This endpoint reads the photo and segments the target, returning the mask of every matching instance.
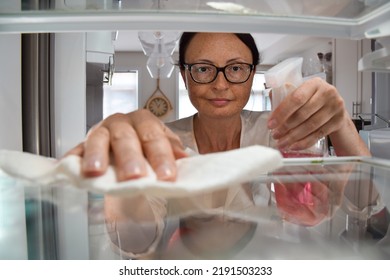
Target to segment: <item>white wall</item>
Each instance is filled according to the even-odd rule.
[[[333,78],[334,84],[344,98],[346,107],[351,117],[357,117],[353,115],[353,103],[360,103],[362,107],[358,108],[362,113],[371,113],[371,76],[370,72],[358,72],[358,62],[365,52],[369,52],[369,40],[362,40],[336,39],[334,42],[334,54],[333,63],[334,61],[333,70],[334,71]]]
[[[0,142],[0,149],[18,150],[22,151],[22,126],[21,103],[21,34],[16,34],[8,35],[0,34],[0,60],[2,64],[0,71],[0,129],[1,133]]]
[[[139,81],[138,90],[139,94],[138,101],[139,102],[138,107],[143,108],[150,97],[156,89],[157,84],[157,80],[151,78],[148,71],[146,67],[147,58],[143,52],[119,52],[115,54],[115,71],[137,70],[138,72]],[[177,114],[175,109],[177,106],[177,100],[176,96],[177,88],[177,79],[174,70],[172,76],[168,79],[160,79],[160,88],[169,99],[174,109],[163,118],[161,117],[162,121],[170,121],[175,120]]]

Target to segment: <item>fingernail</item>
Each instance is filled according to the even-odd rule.
[[[159,165],[157,169],[156,170],[156,174],[158,178],[158,179],[163,180],[169,180],[173,179],[174,172],[173,171],[173,167],[171,164],[167,163],[162,163],[164,164]]]
[[[270,119],[268,122],[268,127],[269,129],[273,129],[277,127],[277,121],[274,119]]]
[[[125,179],[136,178],[142,176],[143,172],[142,165],[143,164],[138,161],[133,161],[131,160],[124,164],[121,170],[122,175],[121,177]]]
[[[289,148],[292,150],[301,150],[301,149],[300,145],[295,143],[296,144],[292,144]]]
[[[280,137],[281,136],[281,132],[280,134],[279,130],[275,129],[271,131],[272,135],[272,137],[276,139]]]
[[[83,170],[89,172],[99,171],[101,170],[103,165],[101,156],[97,155],[91,155],[84,159],[83,164]]]
[[[277,141],[277,144],[276,144],[278,148],[282,150],[288,148],[289,144],[288,146],[288,140],[285,139]]]

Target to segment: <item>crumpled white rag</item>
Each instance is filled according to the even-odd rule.
[[[176,182],[168,182],[157,180],[156,176],[151,167],[148,165],[148,176],[142,178],[120,182],[116,181],[115,166],[110,165],[106,173],[102,176],[91,178],[86,178],[81,175],[80,168],[81,157],[72,155],[59,160],[23,152],[4,150],[0,150],[0,169],[13,177],[24,179],[34,184],[47,185],[64,182],[79,188],[100,193],[116,193],[121,192],[136,193],[142,192],[167,197],[186,195],[191,192],[216,189],[250,181],[273,170],[282,165],[282,157],[278,150],[262,146],[252,146],[244,148],[222,152],[187,157],[176,161],[178,172]]]

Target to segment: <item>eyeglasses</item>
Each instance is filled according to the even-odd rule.
[[[205,84],[213,82],[217,77],[219,72],[223,72],[225,79],[231,83],[238,84],[246,82],[249,78],[251,73],[254,68],[254,65],[245,63],[236,63],[227,65],[223,67],[216,67],[215,65],[206,63],[196,63],[192,64],[183,64],[184,67],[189,70],[191,77],[196,83]]]

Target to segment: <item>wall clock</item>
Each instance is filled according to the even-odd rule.
[[[155,116],[160,117],[161,117],[167,114],[169,110],[169,105],[167,100],[161,97],[157,96],[153,98],[149,100],[149,101],[147,104],[147,109],[152,112]]]
[[[157,87],[146,103],[145,108],[149,110],[151,112],[156,116],[158,117],[162,117],[166,115],[169,111],[173,109],[173,108],[169,100],[166,96],[161,90],[159,86],[159,79],[157,79]]]

